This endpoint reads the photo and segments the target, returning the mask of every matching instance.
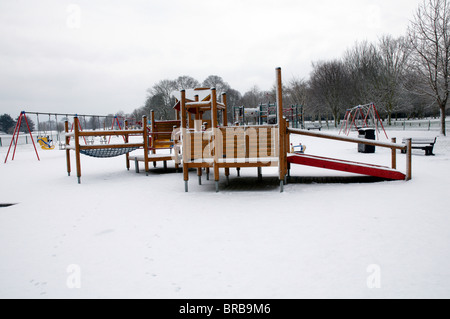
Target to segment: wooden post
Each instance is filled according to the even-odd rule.
[[[391,151],[392,157],[391,155],[392,169],[396,169],[397,168],[396,161],[396,154],[397,152],[395,148],[392,148]],[[392,143],[396,143],[396,139],[395,137],[391,139],[391,141]]]
[[[70,143],[70,137],[66,136],[65,139],[66,149],[66,153],[67,171],[69,177],[71,173],[70,153],[69,145]],[[65,133],[68,134],[69,132],[69,124],[67,120],[65,122]]]
[[[148,142],[148,137],[147,120],[147,116],[144,115],[142,118],[143,139],[144,147],[144,162],[146,175],[148,176],[149,168],[148,157],[149,153]]]
[[[129,153],[126,153],[126,167],[128,171],[130,168],[130,166]],[[126,134],[124,136],[125,143],[129,144],[129,136],[130,135]],[[125,120],[124,124],[125,126],[125,130],[128,130],[128,120]]]
[[[407,157],[406,168],[406,180],[408,181],[412,179],[412,140],[413,139],[409,138],[407,139],[406,140],[407,152],[406,159]]]
[[[226,127],[228,126],[228,122],[227,107],[227,98],[226,93],[223,93],[222,96],[222,103],[223,103],[225,107],[223,111],[223,126]],[[227,177],[227,181],[229,185],[230,168],[225,168],[225,176]],[[225,143],[225,138],[224,141]],[[225,145],[224,147],[226,147]]]
[[[218,140],[218,119],[217,104],[217,100],[216,89],[212,87],[211,92],[211,102],[212,110],[211,108],[212,115],[211,113],[212,123],[212,132],[214,140],[214,175],[216,187],[216,192],[218,192],[219,174],[218,160],[219,148],[221,143]]]
[[[225,107],[223,111],[223,126],[228,126],[228,122],[227,105],[227,98],[226,93],[223,93],[222,96],[222,103],[223,103]]]
[[[281,68],[276,68],[276,90],[277,112],[278,119],[279,151],[279,172],[280,188],[280,192],[284,191],[283,187],[285,176],[285,171],[284,167],[285,165],[284,161],[285,157],[285,140],[286,128],[284,127],[283,114],[282,88]]]
[[[181,127],[182,141],[183,149],[182,147],[183,152],[182,156],[183,160],[183,173],[185,185],[185,192],[188,192],[188,182],[189,178],[188,163],[188,157],[190,152],[187,148],[188,143],[187,139],[186,122],[186,95],[185,90],[181,90],[180,113],[181,111]]]
[[[156,132],[155,115],[154,110],[151,110],[151,133],[155,133]],[[155,154],[156,152],[155,148],[156,144],[155,143],[156,135],[152,134],[150,137],[151,142],[150,146],[151,150],[151,154]],[[154,160],[153,164],[153,167],[156,167],[156,162]]]
[[[199,108],[196,108],[195,113],[195,120],[197,120],[201,121],[202,117],[202,115]],[[195,95],[194,100],[195,102],[199,102],[199,96],[197,95]]]
[[[285,174],[286,176],[288,172],[287,161],[287,153],[289,153],[290,149],[290,135],[288,132],[288,128],[290,127],[290,123],[289,120],[286,120],[285,123],[285,159],[284,158],[285,164]]]
[[[138,173],[139,173],[139,162],[137,157],[135,157],[135,172]]]
[[[180,120],[180,111],[179,110],[175,110],[175,118],[176,120]],[[181,110],[181,107],[180,108]]]
[[[82,183],[81,182],[81,165],[80,152],[79,133],[79,121],[78,117],[75,116],[74,119],[74,128],[75,138],[74,136],[75,146],[76,164],[77,172],[78,184]]]
[[[194,121],[197,117],[198,108],[197,107],[194,114],[191,113],[187,110],[186,109],[187,113],[188,123],[188,127],[192,129],[193,127],[194,129]],[[194,98],[195,102],[198,102],[199,100],[199,98],[197,94]],[[194,117],[194,119],[193,120],[193,115]]]
[[[189,113],[189,126],[191,129],[194,128],[194,131],[197,132],[201,132],[201,115],[198,107],[197,109],[196,107],[194,116],[195,118],[195,122],[192,122],[191,116]],[[199,185],[202,185],[202,168],[198,166],[197,171],[198,181]],[[197,95],[194,96],[194,101],[197,102],[199,102],[199,96]],[[200,122],[200,127],[199,125]]]

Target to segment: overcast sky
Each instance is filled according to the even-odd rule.
[[[274,68],[281,66],[285,82],[293,77],[308,78],[312,61],[338,58],[357,41],[377,41],[378,37],[386,33],[396,36],[404,35],[409,21],[421,0],[189,0],[131,0],[127,1],[109,0],[74,1],[54,0],[0,0],[0,113],[8,113],[15,117],[22,110],[33,111],[107,114],[122,110],[128,113],[144,104],[147,89],[161,79],[173,79],[181,75],[189,75],[201,81],[211,74],[220,76],[234,88],[243,93],[255,85],[264,90],[270,89],[274,81]]]

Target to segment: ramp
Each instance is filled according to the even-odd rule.
[[[304,154],[290,154],[287,158],[289,163],[309,166],[340,171],[365,175],[377,177],[390,180],[405,180],[406,175],[396,170],[387,167],[363,163],[349,161],[331,158],[322,157]]]

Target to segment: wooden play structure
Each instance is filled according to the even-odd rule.
[[[289,123],[284,116],[282,96],[282,89],[281,68],[276,68],[277,124],[271,125],[239,126],[228,126],[226,111],[226,94],[219,102],[215,88],[210,90],[210,94],[201,100],[196,96],[187,98],[186,91],[181,90],[178,102],[181,119],[181,136],[183,171],[186,193],[188,190],[189,168],[197,168],[197,173],[201,184],[202,168],[208,173],[211,168],[214,172],[215,188],[219,191],[220,169],[225,169],[225,177],[229,178],[231,168],[257,167],[259,176],[261,167],[277,166],[281,192],[286,183],[292,164],[305,165],[378,177],[389,180],[411,180],[411,140],[406,141],[406,144],[397,144],[394,138],[391,143],[336,135],[293,128],[289,128]],[[306,154],[289,154],[290,134],[295,134],[333,140],[390,148],[392,156],[392,167],[387,167],[376,165],[322,157]],[[404,174],[396,170],[397,149],[407,152],[407,172]],[[211,126],[206,129],[202,127],[203,115],[208,112],[211,114]],[[191,120],[194,114],[195,121]]]
[[[105,158],[114,157],[122,155],[126,155],[126,166],[128,170],[130,167],[130,162],[129,153],[140,148],[144,148],[144,159],[146,172],[148,172],[148,151],[148,130],[145,124],[140,130],[112,130],[84,131],[80,131],[79,119],[76,115],[74,118],[74,133],[69,133],[69,124],[67,120],[65,123],[65,144],[67,168],[68,175],[70,176],[71,170],[70,152],[71,150],[75,151],[77,176],[78,180],[78,183],[81,183],[81,154],[98,158]],[[95,137],[123,136],[124,140],[124,144],[104,144],[80,145],[80,138]],[[142,142],[138,143],[129,143],[129,136],[142,136]],[[70,140],[73,136],[75,145],[76,146],[70,146]],[[147,117],[145,115],[141,123],[147,123]]]
[[[174,131],[180,127],[181,120],[155,120],[155,113],[152,109],[151,114],[151,118],[149,130],[150,130],[149,135],[150,135],[149,146],[150,154],[145,155],[134,155],[130,157],[135,163],[136,173],[139,173],[139,162],[152,162],[155,168],[157,162],[163,162],[164,168],[167,169],[167,161],[175,160],[175,168],[178,170],[181,159],[175,148],[177,141],[176,142]],[[171,150],[168,154],[167,150]]]
[[[181,90],[179,103],[180,107],[183,169],[186,193],[188,190],[189,168],[197,168],[198,176],[201,184],[202,169],[205,168],[208,175],[209,169],[213,169],[216,191],[219,191],[220,169],[225,169],[225,176],[229,179],[230,168],[257,167],[259,173],[261,167],[275,166],[279,168],[280,185],[282,189],[287,173],[287,156],[288,142],[286,138],[286,121],[283,117],[281,82],[281,69],[277,69],[277,99],[279,124],[259,126],[228,126],[227,113],[226,114],[227,105],[226,94],[222,94],[222,99],[218,100],[215,88],[210,89],[210,94],[200,101],[198,94],[192,99],[187,99],[185,90]],[[210,112],[211,126],[207,128],[202,127],[204,113]],[[188,119],[195,115],[194,123]]]
[[[151,123],[148,127],[147,117],[143,116],[140,129],[128,129],[128,122],[124,121],[125,129],[117,122],[119,129],[88,131],[82,131],[78,116],[75,116],[72,126],[73,132],[69,132],[69,124],[67,120],[65,123],[65,145],[67,166],[67,170],[69,177],[71,172],[70,151],[75,151],[78,183],[81,183],[81,154],[92,157],[101,158],[107,158],[126,155],[126,168],[130,170],[130,161],[135,161],[135,171],[139,174],[139,162],[143,162],[145,166],[145,171],[148,176],[149,169],[149,163],[153,162],[154,166],[159,162],[164,162],[164,167],[167,168],[167,161],[175,160],[175,166],[177,169],[180,162],[180,158],[177,153],[173,152],[175,143],[172,137],[172,133],[180,126],[180,121],[159,121],[155,120],[155,115],[153,111],[151,113]],[[110,143],[110,138],[114,136],[119,136],[123,137],[123,143],[114,144]],[[136,143],[129,142],[131,136],[138,136],[142,138],[140,142]],[[143,155],[129,154],[138,149],[143,149]],[[94,137],[101,137],[99,145],[94,143]],[[171,152],[160,153],[161,150],[171,150]],[[71,138],[74,138],[74,146],[70,144]],[[80,144],[80,139],[85,141],[85,145]],[[108,136],[108,142],[105,141]],[[87,141],[92,141],[92,143],[86,142]]]
[[[139,162],[144,162],[147,175],[149,170],[149,163],[164,162],[164,167],[169,160],[175,160],[176,169],[182,162],[185,191],[188,192],[189,170],[196,169],[200,186],[204,170],[209,181],[209,171],[213,171],[216,192],[219,191],[220,174],[222,169],[228,182],[231,168],[236,168],[238,176],[241,168],[257,168],[258,178],[262,178],[262,167],[277,167],[280,190],[282,192],[290,174],[291,165],[303,165],[372,176],[388,180],[410,180],[412,175],[411,158],[411,139],[404,140],[404,144],[397,144],[395,138],[388,142],[316,132],[305,129],[291,128],[283,108],[281,68],[276,68],[276,124],[250,125],[241,125],[229,126],[227,115],[227,97],[224,92],[219,98],[215,88],[200,88],[175,92],[176,102],[175,107],[177,119],[172,121],[160,121],[155,119],[155,113],[151,111],[151,121],[148,125],[147,117],[143,116],[141,128],[130,130],[126,121],[123,130],[81,131],[78,116],[74,118],[73,133],[69,132],[69,125],[66,120],[65,127],[66,134],[65,141],[68,176],[71,172],[70,161],[70,150],[75,151],[78,182],[81,183],[81,154],[100,158],[126,155],[126,166],[129,170],[131,160],[135,161],[136,169],[139,173]],[[391,167],[370,164],[306,154],[290,148],[290,138],[292,134],[382,147],[391,149]],[[80,139],[87,138],[96,136],[105,137],[123,136],[123,144],[102,144],[88,143],[80,146]],[[397,150],[406,151],[406,174],[397,170]],[[144,155],[129,155],[137,149],[144,149]],[[136,135],[140,137],[140,142],[130,142],[130,137],[137,141]],[[75,146],[70,145],[70,138],[74,138]]]

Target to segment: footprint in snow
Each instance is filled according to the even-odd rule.
[[[100,236],[112,233],[116,230],[113,229],[109,229],[102,231],[94,235],[96,236]]]

